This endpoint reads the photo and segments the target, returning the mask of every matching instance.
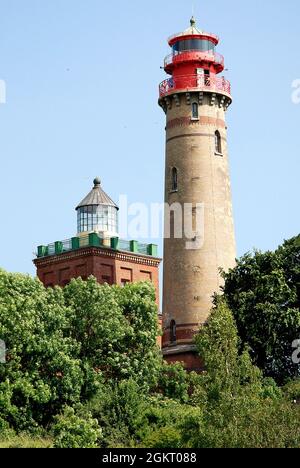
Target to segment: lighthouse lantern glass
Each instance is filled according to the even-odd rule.
[[[204,52],[214,52],[215,50],[215,45],[212,41],[205,39],[185,39],[187,40],[182,40],[175,43],[172,47],[175,54],[179,52],[197,50]]]
[[[113,206],[100,205],[94,206],[85,206],[78,209],[77,221],[78,223],[78,233],[89,232],[95,231],[96,232],[107,232],[112,234],[116,234],[118,230],[118,210]]]

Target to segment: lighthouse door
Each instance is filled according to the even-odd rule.
[[[205,86],[210,87],[210,71],[208,70],[204,70],[205,82]]]

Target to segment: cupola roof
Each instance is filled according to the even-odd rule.
[[[79,204],[76,208],[76,210],[77,210],[82,207],[87,206],[97,206],[101,205],[112,206],[118,209],[119,209],[115,202],[105,193],[101,186],[101,181],[98,177],[94,179],[94,186],[93,188],[87,195]]]
[[[196,20],[193,15],[190,21],[190,27],[188,28],[184,31],[180,33],[177,33],[171,36],[168,41],[170,45],[173,45],[176,41],[181,39],[182,40],[186,37],[208,37],[217,45],[219,41],[219,37],[212,33],[209,33],[199,29],[196,25]]]

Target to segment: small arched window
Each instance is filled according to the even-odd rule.
[[[172,320],[170,323],[170,342],[172,343],[176,343],[177,339],[177,329],[175,320]]]
[[[172,191],[177,191],[178,189],[178,172],[177,168],[173,167],[172,170]]]
[[[192,118],[194,119],[198,119],[199,117],[199,107],[198,103],[194,102],[193,104],[192,102]]]
[[[220,132],[217,130],[215,133],[215,152],[219,154],[222,154],[222,144]]]

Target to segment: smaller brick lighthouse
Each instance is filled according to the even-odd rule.
[[[94,182],[94,187],[76,208],[77,214],[77,236],[63,241],[57,241],[48,245],[42,245],[38,247],[37,258],[33,261],[37,268],[37,275],[46,287],[52,287],[56,285],[65,286],[74,278],[80,277],[84,280],[93,275],[101,285],[105,283],[110,284],[124,285],[128,283],[143,281],[151,281],[156,289],[157,304],[159,304],[159,267],[161,260],[157,256],[157,246],[153,244],[141,244],[135,240],[127,241],[119,239],[118,232],[118,214],[119,208],[105,192],[102,188],[100,179],[96,178]]]

